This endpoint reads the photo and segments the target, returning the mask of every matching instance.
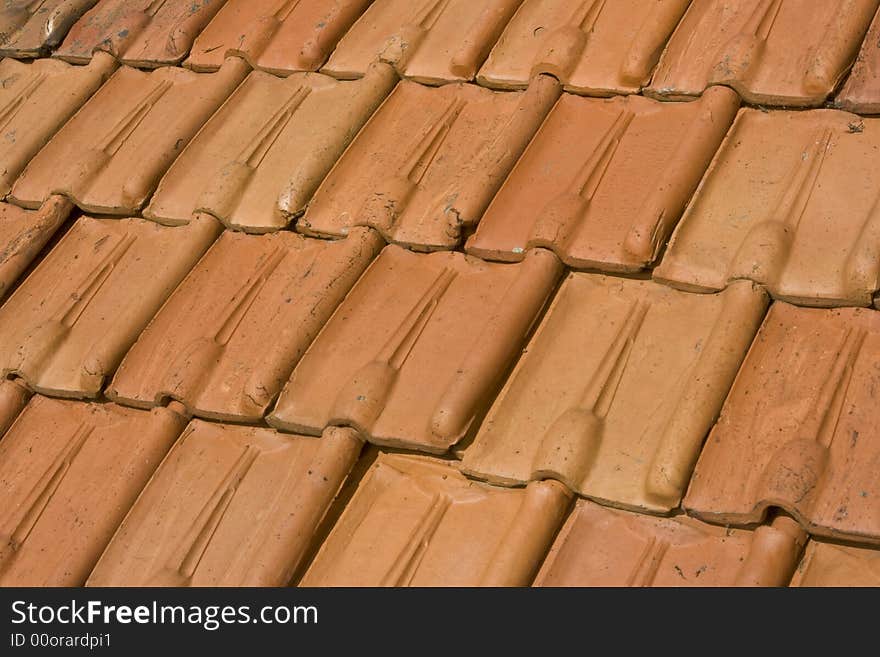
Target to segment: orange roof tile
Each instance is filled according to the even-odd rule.
[[[361,76],[372,62],[383,61],[392,64],[404,76],[430,84],[472,80],[521,0],[375,0],[339,42],[323,71],[336,77],[351,78]]]
[[[384,249],[340,306],[295,369],[267,422],[284,430],[317,434],[327,425],[354,426],[375,444],[410,447],[440,454],[464,437],[476,418],[487,405],[504,372],[516,358],[528,330],[550,294],[562,270],[557,259],[548,251],[535,250],[521,263],[514,265],[489,264],[455,253],[416,254],[392,245]]]
[[[212,218],[203,216],[183,227],[166,227],[140,219],[98,219],[82,217],[0,308],[0,373],[22,377],[33,390],[64,397],[95,397],[153,315],[219,233],[219,226]]]
[[[573,490],[613,505],[664,513],[678,506],[704,438],[713,423],[763,316],[768,301],[762,290],[747,282],[732,286],[720,295],[690,295],[648,282],[582,274],[570,274],[463,459],[464,472],[499,483],[516,484],[546,477],[557,478]]]
[[[567,91],[600,96],[621,93],[634,93],[649,81],[663,47],[692,0],[525,0],[495,45],[477,77],[478,83],[497,88],[523,88],[536,73],[552,74],[564,84]]]
[[[862,114],[880,114],[880,9],[878,9],[848,78],[836,99],[836,104],[843,109]]]
[[[835,88],[853,61],[872,17],[880,4],[879,0],[844,0],[838,3],[817,3],[812,0],[703,0],[693,2],[667,45],[654,74],[648,93],[669,99],[698,95],[710,84],[731,85],[747,102],[766,105],[819,106]]]
[[[144,215],[164,223],[185,223],[196,210],[211,213],[230,227],[255,232],[278,230],[302,213],[312,195],[346,147],[398,80],[389,66],[379,64],[359,81],[340,82],[319,74],[295,74],[284,80],[261,72],[251,73],[178,158],[162,180]]]
[[[98,0],[97,4],[74,25],[54,55],[65,60],[80,63],[88,61],[96,51],[104,51],[132,66],[153,67],[180,62],[185,58],[195,37],[224,4],[223,0],[113,0]]]
[[[552,78],[539,75],[525,92],[493,92],[473,85],[455,84],[432,89],[409,81],[401,82],[370,120],[322,184],[296,228],[309,235],[344,235],[351,226],[366,225],[377,229],[386,239],[422,250],[453,248],[476,222],[559,95],[559,87]]]
[[[606,100],[584,99],[564,93],[487,209],[467,247],[468,253],[489,259],[518,260],[529,247],[541,246],[552,249],[569,267],[598,268],[607,271],[636,271],[650,265],[658,256],[735,115],[739,102],[735,93],[719,86],[694,103],[661,103],[633,95]]]
[[[537,482],[524,489],[493,488],[465,479],[452,464],[424,457],[383,454],[367,475],[301,581],[301,586],[494,586],[530,584],[562,520],[569,503],[569,493],[556,482]]]
[[[129,352],[107,391],[107,395],[118,402],[147,407],[176,398],[198,416],[236,421],[258,421],[275,398],[302,354],[377,252],[382,242],[372,230],[356,228],[347,239],[335,242],[308,239],[290,232],[256,237],[225,231],[175,292]]]
[[[0,493],[5,501],[0,510],[0,526],[3,538],[3,550],[0,554],[0,586],[81,586],[121,521],[185,424],[185,419],[167,408],[148,412],[129,409],[111,404],[93,404],[56,400],[38,396],[33,398],[0,443]]]
[[[788,583],[806,539],[806,534],[789,518],[781,517],[752,531],[709,525],[685,516],[670,518],[656,518],[603,507],[581,499],[561,531],[535,581],[535,586],[689,586],[782,586]]]
[[[98,1],[96,0],[42,0],[38,2],[31,0],[5,0],[0,8],[0,57],[37,57],[59,44],[75,21]]]
[[[697,464],[684,504],[689,512],[710,521],[731,524],[760,522],[768,507],[780,507],[793,514],[812,534],[880,543],[880,484],[875,471],[880,459],[880,424],[874,400],[880,377],[876,364],[880,358],[880,312],[861,309],[819,310],[774,303],[761,328]]]
[[[878,286],[880,266],[880,169],[872,165],[880,148],[880,122],[833,110],[764,113],[750,108],[742,110],[675,232],[662,262],[653,277],[683,289],[704,291],[721,289],[731,280],[747,278],[767,286],[774,297],[805,305],[870,305]]]
[[[314,71],[321,67],[340,38],[369,5],[372,0],[227,0],[219,12],[193,43],[190,56],[184,65],[198,71],[217,70],[227,55],[237,55],[245,58],[252,67],[281,75],[299,71]]]
[[[85,211],[127,216],[140,209],[149,197],[164,172],[183,148],[243,79],[248,69],[239,59],[230,59],[218,73],[197,74],[183,69],[166,67],[148,73],[127,67],[120,68],[110,79],[51,140],[30,163],[13,187],[12,199],[25,207],[36,207],[52,193],[66,194]]]
[[[792,586],[813,587],[821,586],[852,587],[869,586],[876,587],[880,586],[880,550],[835,544],[812,540],[807,547],[806,553],[792,580]]]
[[[194,420],[185,430],[132,509],[87,581],[89,586],[285,586],[311,542],[314,531],[357,457],[363,444],[352,429],[330,428],[320,438],[286,435],[268,429],[217,424]]]

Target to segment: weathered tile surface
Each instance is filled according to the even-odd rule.
[[[36,57],[46,53],[50,49],[58,45],[78,18],[95,4],[97,0],[5,0],[0,8],[0,57]]]

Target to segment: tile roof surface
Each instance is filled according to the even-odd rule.
[[[0,245],[0,585],[183,586],[880,586],[880,420],[880,300],[880,0],[293,0],[7,0],[0,12]]]

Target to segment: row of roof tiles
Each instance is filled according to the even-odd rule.
[[[457,583],[450,570],[455,557],[435,535],[468,536],[471,567],[456,571],[464,583],[529,584],[559,528],[573,493],[618,508],[665,515],[681,507],[704,522],[767,530],[721,533],[690,519],[652,520],[582,504],[561,535],[557,558],[594,523],[634,527],[647,555],[608,577],[650,584],[671,545],[708,542],[718,574],[712,582],[785,583],[807,534],[864,545],[880,543],[876,393],[880,379],[880,313],[867,308],[809,309],[769,301],[761,286],[742,280],[713,295],[682,292],[650,281],[572,272],[553,295],[563,267],[551,252],[536,248],[519,264],[489,264],[458,253],[421,254],[386,246],[372,230],[359,228],[342,241],[316,240],[288,232],[259,236],[226,231],[194,265],[221,228],[205,215],[182,227],[166,227],[140,219],[81,219],[0,309],[2,372],[20,377],[0,384],[0,426],[10,427],[0,444],[0,484],[8,488],[6,582],[81,583],[128,510],[132,509],[93,579],[110,584],[143,572],[144,582],[285,583],[315,546],[312,539],[365,442],[462,456],[460,465],[413,456],[385,455],[357,490],[304,579],[305,583]],[[277,397],[267,420],[275,429],[193,420],[133,508],[135,498],[192,416],[257,424]],[[597,575],[593,563],[544,567],[548,584],[566,572],[573,582]],[[95,397],[116,369],[106,393],[115,403],[52,400],[44,396]],[[391,518],[402,526],[399,534],[374,533]],[[254,552],[224,548],[248,539]],[[132,569],[133,561],[153,563],[155,570]],[[164,522],[177,538],[154,532]],[[61,549],[50,569],[45,553]],[[676,558],[664,570],[687,570]],[[193,436],[234,436],[229,446],[218,439]],[[161,261],[140,249],[163,251]],[[268,471],[257,467],[265,451]]]
[[[320,438],[279,433],[271,429],[184,419],[176,407],[140,411],[116,405],[65,401],[36,396],[0,443],[0,489],[8,502],[0,512],[4,549],[0,556],[0,584],[122,586],[284,585],[292,581],[304,586],[537,585],[675,586],[784,585],[878,585],[880,552],[866,547],[813,539],[790,517],[779,514],[748,528],[721,527],[680,514],[665,518],[632,513],[580,499],[572,506],[571,491],[555,480],[535,481],[520,489],[492,486],[464,478],[455,462],[430,457],[369,451],[359,459],[362,443],[355,429],[329,427]]]
[[[278,74],[320,70],[339,79],[359,78],[378,60],[393,65],[402,76],[430,84],[475,80],[493,88],[524,88],[537,73],[555,75],[569,92],[591,95],[630,94],[645,87],[648,94],[665,98],[689,98],[718,83],[732,86],[748,102],[767,105],[818,106],[828,98],[855,60],[853,73],[836,102],[850,110],[871,113],[880,107],[878,87],[880,18],[873,19],[879,0],[844,0],[819,4],[809,0],[514,0],[153,0],[7,0],[0,12],[0,55],[28,57],[54,50],[54,56],[75,63],[87,63],[95,52],[105,52],[131,66],[150,67],[180,63],[199,71],[217,70],[229,54],[244,57],[255,68]]]
[[[493,91],[467,83],[433,87],[398,80],[389,66],[377,63],[360,80],[340,81],[313,72],[279,78],[251,69],[235,56],[212,74],[165,67],[148,72],[116,64],[100,54],[85,68],[49,60],[0,62],[4,149],[0,155],[4,254],[0,283],[8,289],[31,253],[48,239],[73,204],[88,212],[126,217],[140,214],[166,226],[182,226],[206,214],[235,229],[259,234],[291,227],[306,235],[339,238],[359,227],[375,228],[386,240],[421,252],[457,248],[492,261],[515,262],[536,246],[552,250],[569,268],[632,273],[651,267],[656,279],[685,290],[716,291],[744,277],[766,286],[775,298],[811,306],[871,305],[880,276],[880,174],[873,164],[880,148],[880,121],[837,110],[771,111],[740,107],[737,95],[727,87],[713,87],[693,103],[661,102],[633,95],[600,100],[563,93],[554,78],[539,74],[524,91]]]

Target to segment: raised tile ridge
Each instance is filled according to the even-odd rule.
[[[880,8],[877,13],[866,36],[849,76],[835,100],[835,105],[843,109],[860,114],[880,114]]]

